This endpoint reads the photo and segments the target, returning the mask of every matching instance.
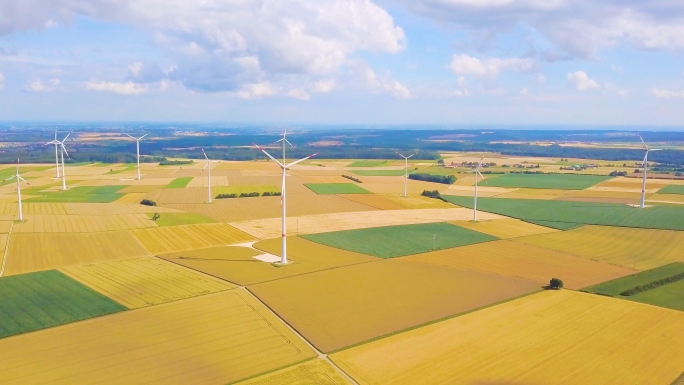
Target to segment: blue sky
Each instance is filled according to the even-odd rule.
[[[220,121],[242,123],[387,124],[612,125],[684,126],[684,5],[681,1],[587,0],[211,0],[197,3],[180,0],[51,0],[5,0],[0,5],[0,120],[123,121]]]

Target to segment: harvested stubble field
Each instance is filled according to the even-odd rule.
[[[187,187],[185,188],[165,188],[153,191],[145,196],[146,199],[149,199],[155,202],[159,205],[180,204],[190,204],[195,203],[204,204],[208,199],[207,188],[197,187]]]
[[[154,221],[155,225],[160,227],[169,226],[188,225],[192,224],[213,223],[214,221],[208,218],[192,213],[188,213],[178,212],[176,213],[167,213],[159,214],[159,218]],[[149,221],[154,217],[154,213],[148,213],[144,214]]]
[[[538,189],[533,189],[522,188],[500,194],[489,195],[496,198],[517,199],[524,199],[547,200],[551,200],[556,199],[568,194],[571,190]],[[478,190],[478,196],[486,197],[484,195],[480,195]]]
[[[227,290],[235,288],[235,286],[223,281],[153,257],[141,257],[130,259],[81,265],[60,269],[63,273],[119,303],[131,309],[164,303]]]
[[[339,197],[350,200],[354,202],[370,206],[376,208],[380,210],[399,210],[407,208],[396,201],[387,198],[389,197],[372,194],[340,194]]]
[[[66,205],[62,203],[22,203],[22,209],[24,214],[37,215],[64,215],[70,213],[67,209]],[[9,215],[13,216],[18,215],[18,207],[16,203],[6,203],[0,204],[0,215]]]
[[[684,371],[684,333],[680,333],[684,320],[684,313],[606,297],[564,290],[539,293],[357,347],[332,355],[332,359],[361,384],[448,383],[488,384],[503,383],[540,384],[549,382],[605,385],[620,384],[670,384]]]
[[[468,221],[458,221],[450,222],[456,225],[462,227],[482,233],[488,234],[502,239],[506,239],[541,234],[557,232],[558,230],[552,228],[541,226],[515,219],[481,220],[478,213],[478,222]]]
[[[515,174],[509,173],[502,175],[487,179],[487,185],[497,187],[520,188],[560,189],[561,190],[581,190],[613,178],[608,176],[583,175],[565,174]]]
[[[446,223],[429,223],[421,224],[381,227],[315,234],[301,235],[305,239],[325,245],[341,249],[383,258],[391,258],[462,246],[471,244],[496,240],[496,237]]]
[[[198,176],[196,171],[192,170],[187,171],[192,173],[193,178],[189,184],[185,187],[208,187],[208,177],[206,173]],[[212,189],[229,185],[229,177],[225,176],[219,176],[212,173],[211,183]]]
[[[379,181],[368,181],[364,180],[363,188],[375,194],[390,194],[403,195],[404,189],[403,178],[397,177],[401,179],[401,183],[391,183]],[[407,194],[419,194],[426,190],[431,190],[429,191],[437,190],[441,191],[446,190],[449,186],[445,184],[434,183],[414,180],[409,180],[407,187]],[[393,178],[391,177],[376,177],[379,178]]]
[[[284,267],[280,267],[255,259],[254,256],[268,253],[279,256],[281,249],[281,238],[257,242],[253,246],[262,251],[241,247],[220,247],[161,255],[160,257],[175,263],[242,285],[247,285],[344,266],[374,261],[378,259],[372,257],[328,247],[296,237],[288,237],[288,258],[291,263]]]
[[[130,232],[150,254],[159,254],[192,249],[223,245],[235,244],[254,240],[251,236],[229,225],[221,223],[205,224],[163,227],[151,229],[135,230]]]
[[[443,195],[465,196],[472,197],[474,196],[474,186],[472,185],[467,186],[455,184],[449,186],[448,189],[439,191]],[[478,197],[487,197],[496,196],[508,193],[517,190],[515,189],[509,189],[497,187],[493,187],[483,186],[481,182],[478,187]]]
[[[562,279],[566,287],[575,289],[625,276],[634,273],[634,270],[622,267],[594,261],[557,251],[515,242],[504,240],[473,245],[405,257],[406,260],[439,266],[471,270],[524,279],[536,283],[540,288],[549,284],[549,280],[553,277]]]
[[[478,209],[512,217],[535,223],[539,221],[568,223],[573,224],[592,224],[596,225],[673,230],[684,230],[684,207],[658,206],[646,209],[639,209],[624,205],[609,203],[596,203],[557,201],[547,201],[491,198],[478,198]],[[457,205],[472,208],[473,200],[465,197],[449,196],[443,196],[443,198]]]
[[[124,231],[112,231],[110,232],[84,233],[32,233],[12,234],[7,257],[5,275],[12,275],[57,268],[99,261],[144,256],[145,252],[132,236]]]
[[[526,281],[482,273],[441,267],[395,259],[360,264],[306,274],[249,286],[249,290],[254,293],[287,322],[300,332],[314,345],[324,352],[328,352],[391,333],[534,291],[539,289],[539,285]]]
[[[281,217],[280,197],[271,197],[245,198],[215,200],[213,204],[169,204],[168,207],[188,212],[192,212],[222,222],[232,222]],[[289,217],[309,215],[365,211],[374,210],[373,207],[351,201],[337,196],[311,195],[301,196],[287,194],[287,213]]]
[[[63,214],[80,215],[107,216],[112,215],[134,214],[156,212],[162,213],[167,212],[179,212],[177,210],[156,206],[155,207],[137,204],[107,203],[67,203],[62,205],[67,209]]]
[[[443,209],[388,210],[301,216],[294,218],[290,218],[287,223],[287,229],[289,234],[313,234],[347,230],[410,224],[434,223],[438,221],[447,221],[468,220],[472,218],[472,211],[468,209],[458,208],[449,205],[450,208]],[[261,239],[275,238],[281,235],[281,226],[282,222],[279,217],[241,222],[230,222],[231,225]],[[500,220],[504,218],[495,214],[481,213],[481,219],[486,220]]]
[[[13,233],[68,233],[72,232],[83,233],[140,229],[157,227],[159,225],[150,220],[146,214],[119,214],[115,215],[102,216],[90,215],[25,215],[25,222],[14,224]]]
[[[47,271],[0,278],[0,338],[51,327],[125,310],[125,307],[98,293],[57,271]]]
[[[609,263],[639,270],[647,270],[674,262],[684,262],[684,232],[595,226],[586,226],[569,231],[518,238],[513,241],[560,251],[585,258]]]
[[[405,176],[405,170],[353,170],[352,173],[361,176]]]
[[[212,188],[212,194],[237,194],[246,193],[257,192],[261,194],[265,192],[280,192],[281,188],[271,184],[264,185],[244,185],[224,186]]]
[[[415,194],[417,195],[409,195],[406,197],[394,195],[384,195],[385,198],[399,204],[406,209],[448,209],[454,207],[450,203],[442,201],[441,199],[436,199],[430,198]]]
[[[236,289],[215,294],[130,311],[43,331],[0,340],[0,366],[5,384],[124,384],[135,383],[158,384],[224,384],[237,381],[315,357],[315,353],[262,305],[243,290]],[[73,370],[80,367],[88,370]]]
[[[236,385],[268,385],[275,384],[298,385],[349,385],[350,383],[334,368],[326,361],[320,359],[315,359],[310,361],[249,380],[237,383]]]
[[[355,184],[351,183],[324,183],[318,184],[308,183],[304,185],[310,189],[317,194],[321,195],[344,194],[371,194],[371,192],[366,190],[359,186]]]

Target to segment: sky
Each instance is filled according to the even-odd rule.
[[[0,4],[0,121],[141,121],[226,122],[260,124],[466,125],[471,124],[522,125],[636,125],[684,127],[684,3],[680,0],[202,0],[3,0]]]

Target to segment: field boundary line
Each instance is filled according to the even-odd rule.
[[[242,289],[250,295],[257,301],[261,304],[273,315],[278,319],[292,332],[308,345],[312,349],[318,354],[317,358],[322,359],[329,363],[332,367],[346,379],[351,383],[355,385],[359,385],[359,383],[355,380],[343,370],[335,363],[329,359],[328,354],[324,353],[317,348],[292,326],[282,318],[272,309],[264,302],[260,298],[250,291],[248,287],[243,286],[239,286],[238,289]],[[294,365],[290,365],[289,367]]]
[[[1,278],[4,274],[5,269],[7,254],[8,256],[8,251],[10,242],[12,230],[14,223],[14,221],[12,221],[8,234],[3,257],[2,266],[0,269],[0,276]]]

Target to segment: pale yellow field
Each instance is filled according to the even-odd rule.
[[[163,227],[151,229],[135,230],[130,232],[150,254],[157,254],[223,245],[235,244],[254,240],[251,236],[229,225],[221,223],[213,223],[209,224],[203,224]]]
[[[250,161],[246,162],[232,161],[223,161],[214,168],[217,170],[267,170],[276,171],[276,172],[280,170],[278,166],[270,161]]]
[[[404,190],[403,181],[403,177],[400,183],[377,183],[363,182],[362,187],[367,190],[377,194],[403,194]],[[449,186],[445,184],[434,183],[414,180],[409,180],[407,187],[407,192],[410,194],[419,194],[426,190],[437,190],[442,191],[448,189]],[[377,177],[380,178],[392,178],[390,177]],[[365,179],[369,177],[364,177]]]
[[[629,301],[565,290],[540,293],[353,348],[331,355],[332,360],[337,363],[360,384],[420,384],[454,383],[465,384],[536,384],[559,383],[597,385],[630,384],[670,385],[684,370],[684,334],[680,331],[684,322],[684,313]]]
[[[199,203],[207,202],[207,189],[200,187],[187,187],[185,188],[164,188],[156,190],[148,194],[146,198],[154,201],[158,204]]]
[[[351,183],[351,180],[342,177],[340,172],[336,172],[336,175],[318,175],[306,176],[307,183]],[[358,178],[364,178],[357,175],[351,174],[351,176]]]
[[[401,208],[410,209],[426,209],[449,208],[454,208],[455,205],[443,201],[439,199],[435,199],[426,197],[419,195],[413,194],[408,194],[408,196],[406,197],[395,195],[384,195],[385,198],[390,200],[402,206]]]
[[[316,359],[249,380],[237,383],[236,385],[267,385],[276,384],[299,385],[342,385],[351,384],[340,373],[327,362],[321,359]]]
[[[647,199],[648,201],[657,202],[684,203],[684,195],[680,194],[651,194]]]
[[[478,222],[466,221],[454,221],[453,224],[497,237],[502,239],[506,239],[532,235],[557,232],[558,230],[533,224],[516,219],[484,220],[480,220],[480,216],[483,212],[478,212]]]
[[[566,198],[573,197],[587,197],[606,198],[629,199],[634,199],[638,200],[641,196],[641,192],[619,191],[614,191],[592,190],[589,189],[585,190],[580,190],[569,192],[563,196]],[[647,199],[651,194],[647,191],[646,195]]]
[[[495,195],[496,198],[523,199],[531,199],[552,200],[564,196],[568,194],[568,190],[537,189],[526,189],[522,188],[511,192]]]
[[[149,213],[158,212],[179,212],[176,210],[157,206],[153,207],[139,204],[124,204],[115,202],[113,203],[65,203],[66,211],[64,214],[79,215],[91,215],[98,216],[127,214]]]
[[[129,259],[95,263],[63,268],[62,272],[102,294],[131,309],[164,303],[236,288],[232,284],[153,257],[140,257]]]
[[[514,241],[561,251],[590,259],[641,270],[650,269],[674,262],[684,262],[684,232],[678,231],[657,230],[596,226],[584,226],[579,228],[568,231],[532,236],[516,239]]]
[[[208,187],[208,179],[206,170],[201,176],[193,175],[194,177],[186,187]],[[225,176],[216,175],[212,174],[211,183],[212,187],[217,186],[229,186],[229,177]]]
[[[281,217],[280,197],[259,197],[252,198],[216,199],[213,204],[170,204],[168,207],[184,211],[191,212],[222,222],[232,222],[259,219]],[[332,195],[291,195],[288,191],[287,202],[287,215],[290,217],[331,213],[352,212],[374,210],[373,207],[358,203]]]
[[[290,219],[287,223],[288,234],[310,234],[346,230],[407,224],[431,223],[436,222],[463,220],[472,219],[472,210],[464,208],[451,207],[453,208],[442,209],[387,210],[349,213],[342,213],[302,216]],[[274,238],[281,235],[281,218],[271,218],[258,220],[241,222],[231,222],[231,225],[260,239]],[[486,213],[481,213],[482,220],[506,218],[496,214]]]
[[[139,202],[148,194],[146,193],[129,193],[115,201],[116,203],[131,204],[139,204]]]
[[[448,187],[448,189],[439,191],[443,195],[466,196],[474,196],[474,186],[466,186],[454,184]],[[478,197],[490,197],[512,192],[516,190],[507,188],[496,187],[478,186]]]
[[[8,233],[13,223],[12,221],[0,221],[0,233]]]
[[[240,380],[315,357],[315,353],[253,297],[240,288],[220,293],[129,311],[0,340],[0,367],[3,384],[130,384],[134,383],[157,384],[224,384]]]
[[[48,233],[36,234],[30,233],[12,234],[10,241],[5,274],[12,275],[42,270],[58,268],[98,261],[144,256],[145,252],[131,235],[124,231],[113,231],[109,232],[87,233]]]
[[[157,227],[156,223],[145,214],[120,214],[103,216],[89,215],[24,215],[25,222],[15,224],[13,231],[15,233],[51,233],[90,232],[126,230],[149,228]]]
[[[511,241],[502,240],[454,248],[410,256],[404,259],[440,266],[480,271],[506,276],[520,278],[535,282],[542,286],[548,285],[551,278],[561,278],[567,288],[578,289],[635,273],[635,271],[627,268],[590,260],[566,253]]]
[[[22,206],[23,214],[44,215],[50,215],[69,214],[65,204],[61,203],[35,203],[25,202]],[[14,216],[18,215],[18,206],[16,202],[14,203],[8,203],[0,204],[0,215],[7,215]]]
[[[407,208],[407,207],[386,196],[371,194],[339,194],[338,196],[345,199],[358,203],[382,210],[394,210],[403,209]],[[409,199],[415,199],[413,198],[406,198]]]

